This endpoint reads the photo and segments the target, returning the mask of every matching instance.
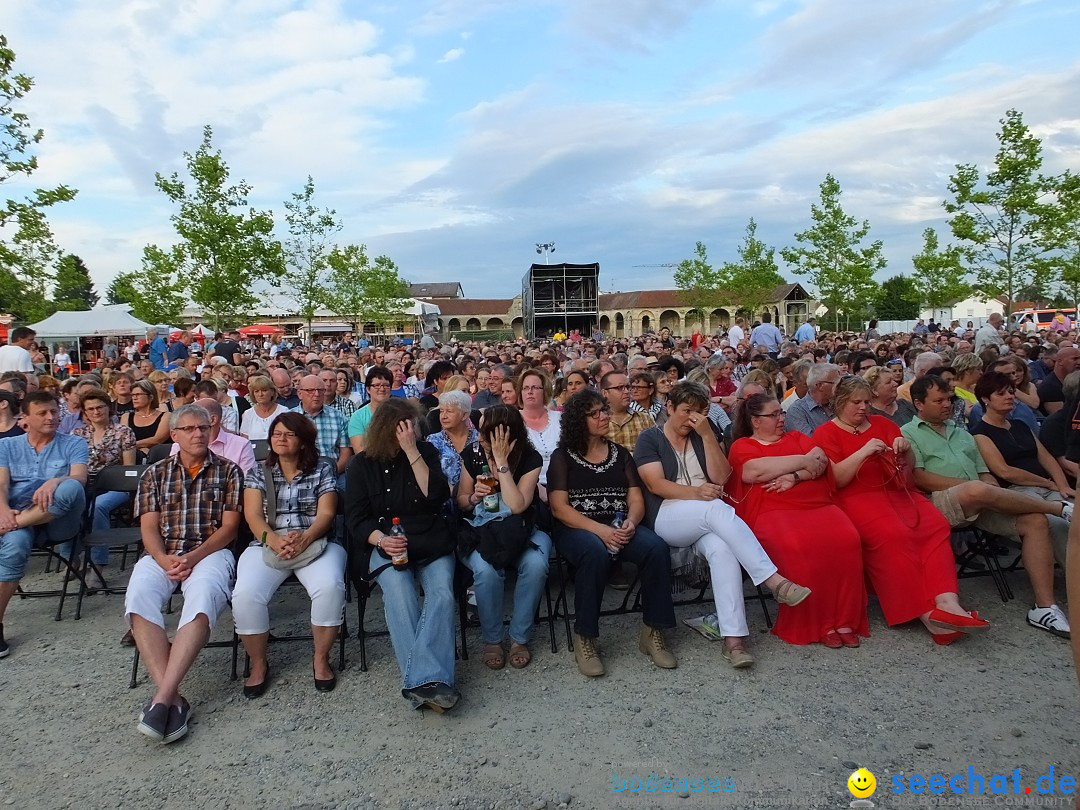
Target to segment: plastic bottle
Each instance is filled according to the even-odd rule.
[[[391,562],[395,568],[405,568],[409,561],[407,547],[391,557]],[[389,535],[395,537],[408,541],[404,531],[401,525],[400,518],[394,516]]]
[[[613,520],[611,526],[617,529],[622,529],[625,522],[625,513],[621,511],[617,511]],[[609,554],[612,560],[616,560],[619,555],[618,551],[609,551]]]

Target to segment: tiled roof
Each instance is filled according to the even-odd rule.
[[[462,293],[460,282],[453,282],[423,283],[416,283],[410,284],[410,296],[418,298],[428,298],[432,297],[441,298],[460,298]]]
[[[476,299],[440,298],[430,301],[439,307],[441,315],[445,317],[483,315],[504,315],[508,313],[515,299]]]

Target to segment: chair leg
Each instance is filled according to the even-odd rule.
[[[237,681],[238,658],[239,654],[240,640],[234,629],[231,662],[230,681]],[[250,658],[245,665],[245,678],[247,676],[249,668]]]
[[[357,600],[358,622],[359,626],[358,633],[358,638],[360,642],[361,665],[360,669],[363,673],[368,671],[367,665],[366,646],[366,634],[364,621],[367,601],[367,595],[362,589],[358,588],[357,593]]]
[[[136,688],[137,684],[137,678],[140,656],[138,648],[136,647],[134,652],[129,685],[130,690]]]
[[[767,626],[771,631],[773,624],[767,602],[767,597],[760,585],[756,586],[757,594],[757,598],[762,609]]]
[[[548,626],[552,653],[557,653],[557,643],[555,627],[555,616],[553,610],[553,605],[548,584],[545,582],[544,595],[547,609],[545,622]]]
[[[339,651],[338,672],[342,671],[345,667],[345,646],[348,633],[346,621],[343,614],[342,623],[339,629],[338,639],[339,641]]]

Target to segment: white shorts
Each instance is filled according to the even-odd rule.
[[[235,559],[231,550],[224,549],[213,553],[196,564],[188,578],[181,583],[181,591],[184,597],[179,626],[182,627],[201,614],[206,615],[211,630],[228,602],[235,577]],[[176,589],[176,582],[167,577],[164,570],[150,555],[144,555],[134,566],[127,588],[125,600],[125,617],[129,625],[134,614],[165,629],[164,608]]]

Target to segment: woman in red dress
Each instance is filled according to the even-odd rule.
[[[910,447],[897,426],[887,418],[868,414],[872,391],[863,379],[851,376],[838,383],[833,394],[834,418],[814,431],[814,442],[828,455],[839,491],[839,503],[862,537],[864,568],[890,626],[920,618],[938,644],[949,644],[964,633],[985,630],[990,624],[963,609],[958,601],[956,568],[950,542],[950,527],[946,519],[922,494],[907,484],[912,459]]]
[[[777,400],[768,394],[757,394],[747,398],[737,413],[729,461],[732,469],[730,498],[737,513],[751,528],[772,560],[787,576],[813,590],[797,610],[781,605],[772,633],[792,644],[822,643],[831,648],[859,646],[859,636],[869,636],[866,614],[866,598],[859,533],[844,513],[833,503],[834,487],[827,457],[809,438],[798,432],[784,433],[784,415]]]

